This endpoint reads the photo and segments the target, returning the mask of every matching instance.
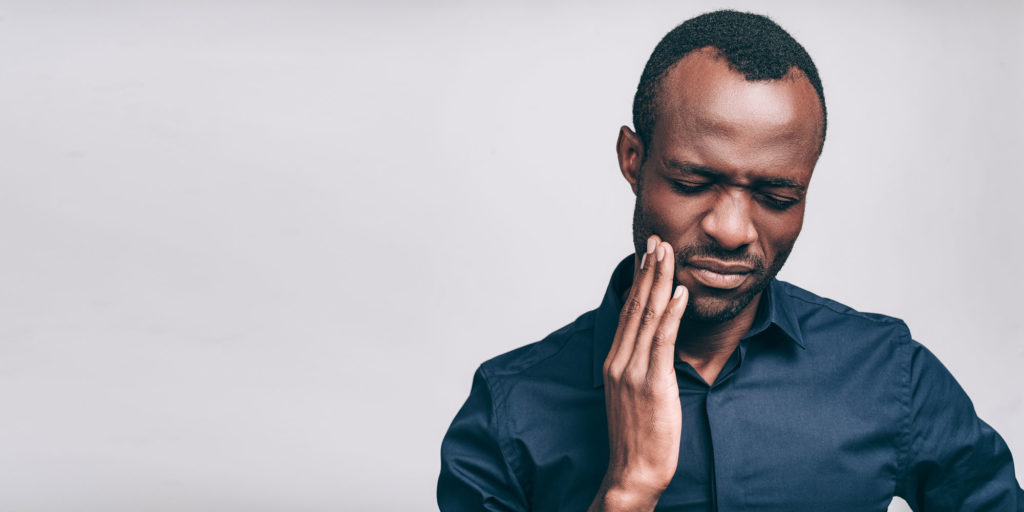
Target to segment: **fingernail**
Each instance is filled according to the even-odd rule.
[[[678,299],[682,294],[684,289],[682,285],[677,285],[673,294],[673,299]]]
[[[657,259],[659,262],[663,260],[666,251],[664,246],[660,244],[657,248]]]
[[[647,256],[647,252],[642,255],[642,258],[640,264],[640,269],[642,270],[644,267],[645,261]]]
[[[648,238],[647,245],[647,252],[648,254],[653,253],[654,249],[655,249],[656,243],[655,238],[654,240],[653,236]]]

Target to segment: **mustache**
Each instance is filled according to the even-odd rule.
[[[727,264],[740,264],[751,267],[753,273],[762,274],[765,272],[766,266],[763,258],[753,254],[748,253],[747,249],[727,250],[715,244],[707,244],[703,245],[691,245],[675,250],[675,256],[677,265],[683,265],[690,259],[696,257],[703,257],[716,259],[724,262]]]

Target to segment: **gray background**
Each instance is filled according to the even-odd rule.
[[[1021,142],[1024,131],[1024,2],[810,2],[500,3],[176,2],[0,2],[0,511],[171,510],[432,510],[440,439],[468,391],[472,372],[483,360],[541,337],[597,305],[614,264],[630,250],[631,192],[616,168],[613,146],[619,125],[630,122],[630,101],[644,62],[659,38],[678,22],[709,9],[731,6],[770,14],[808,48],[821,70],[830,112],[829,139],[812,183],[804,232],[781,277],[857,308],[899,316],[944,361],[973,398],[980,415],[1002,433],[1020,462],[1024,459],[1024,354]]]

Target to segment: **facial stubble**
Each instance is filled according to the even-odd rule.
[[[763,258],[748,253],[748,248],[744,247],[733,251],[726,250],[710,240],[706,243],[673,248],[675,252],[676,269],[684,266],[686,261],[695,256],[705,256],[728,262],[740,263],[754,268],[750,275],[754,280],[753,284],[737,296],[729,298],[726,293],[718,294],[711,292],[692,290],[688,306],[682,321],[709,324],[718,324],[731,320],[741,313],[764,290],[781,269],[792,250],[793,242],[778,252],[770,265],[765,265]],[[642,184],[638,184],[633,220],[634,247],[637,254],[642,254],[646,249],[647,239],[655,233],[655,227],[643,205],[642,196]]]

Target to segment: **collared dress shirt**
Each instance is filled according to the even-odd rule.
[[[894,495],[904,498],[916,511],[1024,511],[1024,494],[1016,480],[1011,455],[1003,439],[977,416],[969,398],[935,356],[913,339],[902,320],[860,312],[776,279],[765,289],[754,323],[711,386],[691,366],[676,357],[675,366],[682,409],[682,433],[677,471],[655,508],[660,511],[885,511]],[[608,464],[609,451],[602,368],[616,329],[624,293],[632,283],[633,256],[618,265],[600,307],[541,340],[483,363],[475,374],[470,394],[443,439],[437,497],[441,511],[585,511],[595,496]]]

